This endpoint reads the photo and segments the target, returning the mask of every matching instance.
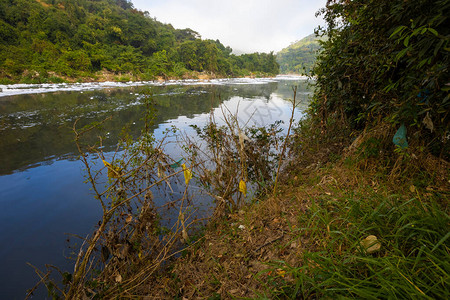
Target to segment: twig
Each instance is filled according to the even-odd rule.
[[[291,128],[293,123],[294,116],[296,104],[296,102],[297,86],[292,87],[294,95],[293,100],[293,104],[291,118],[290,118],[288,131],[284,142],[283,145],[282,151],[280,155],[275,181],[274,183],[273,196],[274,197],[276,196],[278,180],[281,166],[282,164],[283,158],[287,145],[288,140],[290,135]]]
[[[33,268],[40,279],[38,283],[32,288],[29,290],[26,296],[25,300],[30,299],[28,298],[32,297],[33,292],[42,284],[43,284],[47,287],[46,283],[45,282],[48,278],[51,272],[49,269],[45,275],[41,275],[41,272],[34,266],[30,263],[26,263]]]
[[[265,243],[254,250],[255,253],[259,251],[261,249],[281,239],[284,237],[284,233],[282,233],[281,236],[275,238]]]

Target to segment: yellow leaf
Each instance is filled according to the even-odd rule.
[[[120,176],[120,168],[115,166],[114,166],[108,162],[104,160],[102,160],[105,166],[108,170],[108,177],[113,178],[119,178]]]
[[[282,277],[284,278],[286,273],[287,272],[281,269],[277,269],[277,274]]]
[[[360,242],[361,246],[362,246],[366,253],[370,254],[380,250],[381,246],[381,244],[378,240],[376,236],[372,235],[370,235]]]
[[[245,181],[241,180],[239,184],[239,191],[244,194],[244,198],[246,196],[247,190]]]
[[[187,168],[185,164],[182,164],[183,172],[184,172],[185,182],[187,186],[189,182],[192,178],[192,174],[191,170]]]

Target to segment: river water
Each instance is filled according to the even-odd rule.
[[[195,134],[189,125],[204,126],[212,109],[216,112],[216,121],[221,119],[221,105],[236,113],[241,124],[264,126],[279,120],[286,121],[283,128],[287,128],[292,106],[289,100],[293,98],[292,86],[298,86],[297,99],[301,102],[295,112],[295,119],[299,120],[308,104],[311,90],[306,79],[299,77],[278,77],[271,79],[230,79],[206,81],[189,80],[160,83],[151,82],[27,85],[0,86],[0,299],[24,299],[27,290],[37,282],[38,278],[27,262],[43,270],[45,264],[51,264],[59,267],[63,270],[72,271],[73,261],[67,258],[70,254],[67,241],[71,234],[85,236],[93,231],[102,211],[85,181],[83,166],[77,157],[72,128],[76,119],[80,126],[112,116],[112,120],[104,125],[106,136],[104,152],[113,151],[117,142],[117,137],[124,126],[128,127],[132,135],[137,136],[143,127],[142,117],[145,111],[144,96],[151,93],[157,109],[156,122],[152,129],[156,138],[161,137],[167,128],[175,126],[188,135]],[[47,294],[41,289],[35,293],[35,298],[41,299]],[[181,150],[174,146],[170,154],[176,157]]]

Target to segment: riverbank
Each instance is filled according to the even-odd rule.
[[[163,76],[150,76],[146,74],[126,72],[113,72],[105,70],[94,73],[88,73],[73,77],[68,76],[49,71],[44,74],[41,74],[37,72],[25,72],[20,77],[14,78],[8,78],[6,77],[0,78],[0,85],[23,84],[49,84],[72,83],[110,82],[119,82],[123,83],[133,81],[154,81],[161,82],[173,80],[187,80],[191,79],[198,80],[206,80],[230,78],[230,76],[226,76],[207,71],[201,72],[195,71],[191,71],[184,73],[180,76],[167,75]],[[243,77],[246,78],[254,78],[273,77],[275,74],[260,72],[246,72]]]
[[[87,293],[91,296],[124,298],[163,299],[183,298],[188,299],[268,299],[365,298],[419,297],[430,298],[449,298],[449,227],[450,163],[424,152],[412,139],[407,150],[399,151],[392,143],[392,137],[395,132],[387,123],[361,132],[350,132],[338,118],[325,125],[312,116],[300,123],[294,131],[286,166],[282,171],[276,196],[269,187],[265,192],[253,196],[244,204],[228,210],[221,208],[205,227],[189,226],[197,221],[189,216],[193,209],[183,206],[184,197],[171,203],[179,210],[178,221],[170,231],[165,230],[163,244],[159,241],[163,228],[157,225],[154,211],[142,206],[140,214],[131,214],[125,210],[115,216],[116,220],[102,242],[96,255],[106,264],[100,274],[86,281],[71,281],[75,278],[85,279],[76,273],[64,275],[73,295]],[[191,169],[185,166],[183,170],[187,191],[192,177]],[[121,232],[118,222],[122,222],[126,235],[115,237],[115,232]],[[153,239],[148,245],[138,240],[146,236]],[[195,178],[207,180],[197,168]],[[223,137],[233,139],[233,134],[223,132]],[[218,196],[217,208],[224,198]],[[153,155],[161,155],[161,151],[152,151]],[[251,147],[252,142],[248,140],[245,147]],[[88,241],[88,245],[95,245],[96,241]],[[157,162],[159,158],[154,158],[149,163]],[[138,163],[139,170],[146,165]],[[239,193],[244,193],[239,184]],[[137,175],[129,179],[138,180]]]
[[[194,78],[182,79],[168,79],[158,78],[154,80],[144,81],[136,81],[132,80],[126,81],[91,81],[70,83],[66,82],[60,83],[28,83],[6,84],[0,84],[0,98],[7,96],[11,96],[25,94],[30,94],[45,93],[67,91],[83,91],[103,89],[118,88],[138,86],[159,86],[182,85],[192,85],[211,84],[215,85],[226,84],[236,82],[243,84],[251,84],[253,81],[256,84],[264,83],[275,80],[306,80],[309,78],[305,76],[296,76],[284,75],[261,77],[252,76],[237,78],[221,78],[205,75],[199,75]]]
[[[391,165],[384,159],[377,160],[364,157],[368,139],[373,138],[376,131],[363,133],[353,143],[347,136],[334,130],[321,135],[318,129],[310,128],[298,134],[302,149],[292,153],[290,167],[285,171],[279,193],[275,196],[267,195],[253,200],[239,210],[211,222],[192,246],[164,272],[155,277],[154,281],[139,290],[150,299],[166,299],[176,297],[188,299],[297,299],[350,297],[363,298],[419,297],[444,299],[449,297],[449,226],[450,164],[433,156],[415,154],[417,158],[412,160],[397,154],[395,164]]]
[[[412,145],[407,154],[394,151],[394,147],[387,146],[380,157],[374,158],[374,139],[385,145],[391,144],[391,130],[385,126],[352,134],[338,125],[324,130],[313,118],[302,122],[295,132],[288,165],[283,172],[277,194],[273,196],[269,191],[253,198],[245,205],[213,219],[200,231],[190,232],[180,255],[168,259],[159,270],[152,269],[153,274],[141,276],[152,264],[138,265],[129,278],[140,278],[138,283],[130,285],[130,279],[123,277],[124,270],[115,270],[115,297],[130,297],[139,295],[145,299],[306,299],[347,297],[354,298],[386,298],[399,297],[448,298],[450,262],[448,232],[449,225],[450,163],[422,152]],[[348,138],[358,133],[358,138]]]

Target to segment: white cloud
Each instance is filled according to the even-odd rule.
[[[295,41],[300,39],[312,33],[317,26],[324,23],[321,19],[315,18],[315,12],[325,5],[326,0],[204,0],[153,0],[148,1],[142,0],[131,0],[137,9],[148,11],[151,16],[164,23],[170,23],[176,28],[190,28],[200,33],[203,38],[218,39],[225,45],[244,52],[261,52],[278,51]]]

